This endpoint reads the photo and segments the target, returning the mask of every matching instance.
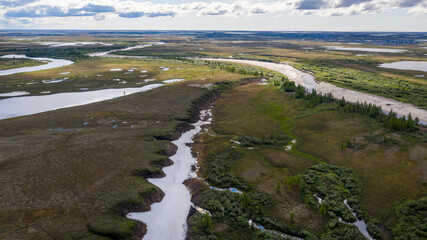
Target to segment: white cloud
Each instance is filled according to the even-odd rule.
[[[160,4],[152,2],[140,2],[129,0],[124,1],[108,0],[69,0],[65,1],[51,0],[2,0],[0,3],[0,18],[6,19],[6,21],[15,22],[19,20],[24,24],[38,18],[61,18],[78,17],[85,18],[90,17],[95,20],[100,21],[110,18],[120,17],[123,18],[142,18],[171,17],[179,17],[191,15],[199,16],[225,16],[229,17],[258,15],[269,14],[299,14],[304,15],[309,14],[323,16],[332,16],[355,15],[384,12],[384,11],[396,9],[406,9],[410,14],[419,15],[423,15],[427,14],[427,0],[285,0],[272,2],[270,1],[242,1],[232,2],[228,1],[222,2],[195,2],[176,4]]]

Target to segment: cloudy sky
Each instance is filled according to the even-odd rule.
[[[265,0],[244,0],[240,1],[224,0],[202,0],[198,1],[180,0],[0,0],[0,29],[85,29],[162,30],[272,30],[295,31],[317,30],[334,31],[427,31],[427,0],[283,0],[279,1]]]

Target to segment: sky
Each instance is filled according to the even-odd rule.
[[[240,1],[224,0],[204,0],[197,1],[179,0],[52,0],[0,0],[0,29],[83,29],[116,30],[229,30],[268,31],[414,31],[427,32],[427,0],[283,0],[279,1],[265,0],[244,0]]]

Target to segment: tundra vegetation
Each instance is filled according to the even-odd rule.
[[[227,72],[168,60],[164,61],[115,59],[93,59],[80,61],[72,65],[58,69],[6,76],[2,80],[2,90],[23,89],[37,95],[42,91],[49,90],[53,92],[81,91],[80,86],[95,89],[111,88],[128,86],[139,87],[148,84],[142,80],[151,77],[157,79],[153,82],[176,78],[185,78],[183,83],[167,85],[151,91],[88,105],[64,109],[28,116],[2,120],[0,126],[1,144],[0,173],[1,177],[0,238],[7,239],[49,239],[54,238],[63,239],[80,238],[103,239],[107,238],[126,239],[142,237],[145,232],[145,224],[124,218],[127,212],[149,210],[151,203],[162,200],[163,192],[149,183],[143,178],[163,176],[162,167],[171,164],[168,158],[176,150],[170,141],[179,137],[180,133],[188,128],[188,124],[196,119],[200,108],[208,102],[212,92],[222,88],[221,82],[231,82],[240,81],[248,77]],[[38,81],[50,77],[54,77],[63,72],[70,72],[72,81],[53,84],[44,84]],[[111,79],[118,77],[126,80],[127,84],[119,84]],[[148,77],[140,78],[141,73],[134,73],[146,69]],[[123,72],[109,72],[113,68],[124,68]],[[20,81],[33,82],[34,78],[39,83],[26,85]],[[202,87],[205,84],[211,84],[212,91]],[[170,67],[170,71],[161,71],[161,66]],[[131,74],[123,74],[133,67]],[[15,87],[5,87],[6,83]]]
[[[398,238],[398,232],[404,229],[394,219],[403,219],[395,204],[410,204],[411,199],[420,199],[426,192],[423,180],[418,177],[424,173],[418,164],[425,160],[426,137],[411,118],[398,118],[394,115],[385,115],[377,107],[361,103],[349,103],[344,100],[333,99],[330,95],[320,95],[315,92],[307,94],[304,89],[285,81],[265,86],[251,84],[237,87],[224,93],[216,103],[214,110],[214,122],[207,135],[202,136],[196,148],[200,155],[201,167],[200,172],[211,186],[223,188],[238,188],[243,194],[202,188],[192,199],[196,204],[210,211],[212,215],[212,225],[208,231],[202,231],[200,225],[200,214],[196,213],[190,217],[189,239],[273,239],[280,237],[279,233],[306,239],[365,239],[358,229],[351,225],[357,219],[343,201],[346,201],[358,218],[365,221],[369,234],[375,239]],[[249,219],[269,230],[262,231],[248,224]],[[268,196],[261,205],[258,198],[251,197],[254,193]],[[406,180],[395,186],[400,180],[390,178],[381,178],[389,174]],[[409,158],[411,152],[419,150],[419,159]],[[425,234],[420,224],[413,223],[420,235]],[[399,120],[399,127],[391,127],[388,123]],[[288,152],[285,146],[291,144],[290,140],[297,140]],[[421,209],[417,211],[418,219],[424,219]],[[376,164],[381,161],[378,156],[386,159],[387,163]],[[406,169],[400,167],[403,161],[409,164]],[[256,205],[247,207],[249,202]]]
[[[210,215],[192,211],[188,219],[188,239],[283,239],[282,234],[307,239],[365,239],[358,229],[350,224],[357,220],[344,201],[349,205],[359,219],[366,221],[368,233],[375,239],[426,239],[426,170],[427,150],[426,129],[410,116],[400,118],[393,113],[385,114],[378,107],[361,102],[353,103],[314,92],[309,94],[280,74],[260,68],[227,63],[202,61],[185,57],[228,57],[280,62],[294,62],[295,67],[312,72],[318,80],[411,103],[425,109],[426,96],[425,79],[420,72],[377,68],[377,64],[401,60],[421,60],[427,51],[412,45],[404,46],[411,51],[399,54],[376,53],[369,56],[357,56],[358,52],[329,51],[322,47],[327,43],[310,39],[304,42],[263,33],[251,36],[202,33],[175,35],[168,33],[145,34],[143,41],[130,33],[126,36],[118,34],[97,34],[41,37],[41,41],[92,41],[113,43],[113,46],[93,46],[54,48],[26,41],[18,46],[5,37],[1,41],[0,54],[24,54],[28,56],[71,59],[76,63],[61,68],[0,77],[0,92],[27,91],[33,96],[48,91],[53,93],[141,86],[181,77],[184,81],[142,93],[93,104],[0,121],[0,238],[9,239],[131,239],[140,238],[145,232],[144,224],[124,218],[128,211],[148,211],[152,202],[161,201],[163,193],[144,179],[163,176],[162,167],[171,163],[168,157],[176,150],[170,141],[177,138],[197,116],[201,107],[213,104],[213,123],[205,134],[198,136],[193,147],[199,158],[199,176],[212,186],[219,188],[236,188],[243,193],[211,189],[202,181],[191,184],[194,204],[208,210]],[[90,58],[87,53],[110,50],[159,41],[167,44],[114,53],[124,55],[148,56],[140,59],[122,58]],[[37,65],[35,60],[0,59],[4,68]],[[45,84],[43,80],[61,80],[59,83]],[[267,79],[268,85],[259,85],[261,79]]]
[[[46,64],[40,61],[29,59],[14,59],[4,58],[0,58],[0,70],[12,69],[13,68],[27,67],[36,66]]]

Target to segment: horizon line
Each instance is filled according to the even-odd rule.
[[[322,30],[208,30],[186,30],[184,29],[180,30],[150,29],[128,29],[124,30],[114,29],[29,29],[23,28],[25,29],[0,29],[0,31],[120,31],[124,32],[129,31],[175,31],[175,32],[184,31],[191,32],[189,31],[208,32],[282,32],[286,33],[297,32],[322,32],[326,33],[330,32],[330,33],[334,32],[349,33],[370,33],[374,32],[383,33],[427,33],[427,31],[403,31],[395,30],[397,31],[379,30]]]

